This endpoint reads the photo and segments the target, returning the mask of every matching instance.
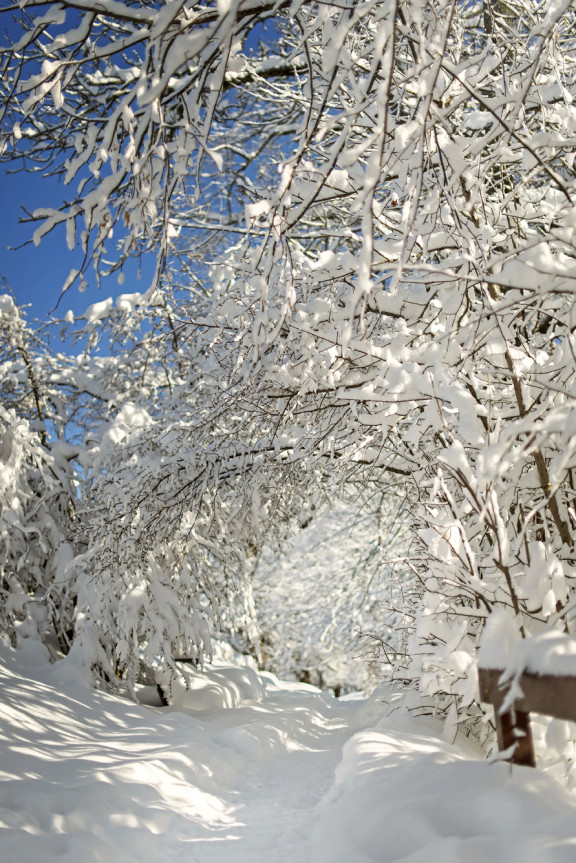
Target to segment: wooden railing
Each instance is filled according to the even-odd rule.
[[[501,752],[514,748],[509,759],[512,763],[535,767],[535,757],[529,715],[531,711],[560,719],[576,721],[576,676],[541,675],[530,672],[524,672],[517,681],[519,685],[522,695],[514,699],[512,708],[501,714],[502,705],[508,693],[509,685],[499,686],[499,680],[503,672],[503,669],[479,668],[480,700],[494,705],[495,719],[498,743],[498,747]]]

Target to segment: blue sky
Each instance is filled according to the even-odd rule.
[[[70,252],[66,244],[64,230],[61,226],[42,239],[39,248],[30,242],[35,225],[18,223],[25,215],[23,207],[31,212],[38,207],[55,206],[61,203],[64,186],[57,180],[23,172],[11,175],[4,165],[0,177],[0,275],[12,291],[19,304],[31,304],[27,317],[45,319],[58,302],[63,284],[71,268],[77,266],[81,257],[79,251]],[[69,308],[78,314],[92,303],[118,294],[146,290],[152,275],[152,267],[137,281],[137,265],[125,271],[127,280],[119,287],[115,277],[103,281],[102,289],[98,288],[88,272],[88,287],[82,294],[74,285],[62,299],[54,314],[60,318]]]
[[[154,263],[152,254],[144,263],[142,280],[137,278],[139,266],[138,261],[124,267],[125,284],[119,286],[115,277],[104,279],[99,290],[90,270],[85,274],[89,287],[81,294],[76,283],[60,300],[61,289],[70,270],[80,265],[82,258],[80,250],[70,252],[66,244],[64,227],[60,226],[42,239],[38,248],[30,241],[36,224],[20,224],[19,219],[25,216],[24,208],[31,212],[40,207],[59,206],[64,198],[69,198],[69,189],[55,177],[43,177],[40,173],[12,172],[19,164],[10,165],[0,164],[0,286],[4,280],[20,305],[27,304],[31,306],[27,313],[28,319],[46,319],[51,311],[60,319],[69,308],[76,314],[81,313],[90,304],[121,293],[143,292],[148,288],[153,275]],[[21,31],[8,15],[2,15],[0,22],[0,42],[17,37]],[[268,24],[253,28],[246,41],[245,48],[250,51],[266,31],[269,39],[274,39],[274,25]],[[74,21],[74,13],[68,12],[66,28]]]
[[[79,314],[90,304],[117,294],[146,291],[153,274],[153,263],[151,259],[141,281],[137,279],[138,263],[124,268],[125,282],[121,287],[115,277],[103,281],[99,290],[89,270],[85,275],[89,285],[82,294],[75,283],[58,304],[62,287],[70,270],[79,266],[83,258],[79,249],[72,253],[67,247],[64,227],[60,226],[44,238],[38,248],[31,241],[36,224],[22,224],[18,221],[25,216],[24,209],[31,212],[40,207],[59,206],[64,198],[70,198],[70,189],[56,178],[22,171],[13,173],[21,162],[0,165],[0,291],[3,283],[9,287],[20,305],[27,304],[32,307],[26,311],[28,319],[46,319],[54,308],[54,317],[62,317],[69,308]],[[0,19],[0,43],[6,44],[7,39],[17,39],[21,31],[9,15],[3,14]],[[74,13],[69,11],[64,30],[74,23]]]

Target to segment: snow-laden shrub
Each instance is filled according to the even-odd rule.
[[[70,530],[75,496],[68,457],[71,449],[62,441],[48,440],[47,421],[51,420],[55,429],[59,427],[56,408],[50,402],[51,392],[47,382],[52,369],[42,352],[41,343],[26,323],[20,310],[10,295],[6,293],[0,296],[0,630],[9,641],[19,643],[22,638],[41,638],[60,650],[67,651],[72,635],[75,597],[70,564],[74,553],[70,540]]]
[[[54,459],[41,444],[38,434],[31,429],[28,421],[0,405],[0,630],[16,645],[22,637],[53,641],[56,636],[59,648],[67,649],[73,624],[74,596],[70,566],[73,556],[73,549],[69,541],[70,527],[70,500],[63,487]]]

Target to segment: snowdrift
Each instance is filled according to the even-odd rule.
[[[190,690],[178,693],[179,704],[166,708],[138,705],[91,690],[80,673],[68,660],[51,666],[41,645],[30,642],[24,650],[0,649],[0,858],[11,863],[175,863],[182,860],[211,863],[387,863],[392,860],[407,863],[511,863],[569,863],[576,855],[576,801],[555,780],[540,771],[485,763],[471,746],[453,747],[441,741],[434,723],[397,712],[387,718],[389,693],[382,689],[369,700],[355,695],[338,700],[307,685],[282,682],[247,665],[220,665],[203,673],[191,673]]]

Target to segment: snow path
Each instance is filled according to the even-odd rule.
[[[260,757],[254,745],[254,756],[239,773],[235,787],[220,796],[234,820],[233,840],[228,826],[221,827],[207,840],[198,842],[199,858],[204,863],[228,863],[232,859],[236,861],[265,861],[275,863],[298,859],[298,847],[305,839],[305,829],[311,820],[311,814],[331,787],[336,769],[341,759],[343,746],[354,731],[346,724],[346,715],[355,711],[339,710],[338,715],[317,728],[313,735],[307,734],[305,748],[276,753],[269,757]],[[249,756],[253,741],[278,735],[278,717],[273,713],[238,728],[238,710],[233,710],[231,717],[211,716],[210,722],[225,729],[213,739]],[[302,711],[302,694],[298,693],[293,706],[283,700],[282,709],[285,723],[294,722],[294,712]]]
[[[71,663],[48,664],[40,646],[31,644],[23,651],[0,650],[0,859],[5,863],[380,863],[571,863],[576,859],[576,799],[542,771],[485,762],[469,747],[454,747],[440,740],[435,724],[398,713],[387,719],[381,697],[337,700],[308,686],[285,683],[241,665],[215,667],[190,679],[190,692],[172,692],[178,708],[151,709],[91,691]]]
[[[205,863],[217,863],[266,861],[270,863],[308,859],[308,836],[314,824],[316,808],[331,787],[345,744],[357,730],[372,724],[387,711],[379,699],[336,699],[311,687],[287,683],[276,683],[269,677],[265,701],[257,707],[252,705],[206,715],[206,723],[211,726],[213,739],[248,759],[232,791],[221,795],[235,819],[233,848],[217,842],[206,842],[200,858]]]

